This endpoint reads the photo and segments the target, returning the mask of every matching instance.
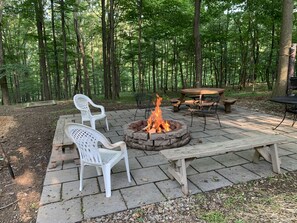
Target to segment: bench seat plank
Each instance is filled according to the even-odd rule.
[[[280,160],[278,154],[277,143],[287,142],[293,139],[280,135],[259,135],[254,137],[250,137],[227,141],[214,143],[198,144],[193,146],[183,147],[172,149],[161,150],[160,153],[166,157],[170,161],[170,166],[168,167],[168,171],[171,175],[170,177],[171,179],[175,178],[181,186],[184,194],[188,195],[189,191],[188,188],[186,168],[189,166],[190,162],[196,158],[200,158],[210,156],[218,155],[230,152],[236,152],[250,149],[254,149],[255,153],[253,161],[255,162],[259,161],[259,157],[262,156],[266,160],[272,163],[273,172],[280,173]]]
[[[253,148],[267,146],[287,141],[289,140],[289,138],[281,135],[259,135],[261,136],[243,138],[239,139],[213,143],[199,144],[196,145],[171,149],[161,150],[160,153],[166,157],[170,162],[175,160],[192,158],[194,157],[199,158],[203,157],[223,154],[229,152],[236,152]]]

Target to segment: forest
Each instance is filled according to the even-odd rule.
[[[293,25],[296,17],[293,11],[295,1],[291,0],[195,0],[100,0],[2,0],[0,4],[0,80],[2,104],[9,104],[52,99],[61,100],[70,98],[77,93],[83,93],[91,97],[101,95],[107,99],[118,99],[121,92],[135,92],[139,91],[160,92],[176,91],[181,88],[200,86],[243,88],[256,83],[263,83],[271,91],[277,80],[282,31],[282,17],[289,16],[292,24],[284,23],[291,32],[287,36],[292,44],[296,41],[296,25]]]

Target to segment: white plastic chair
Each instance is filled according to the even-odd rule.
[[[109,127],[107,117],[105,112],[105,108],[101,105],[98,105],[93,102],[90,98],[85,95],[81,94],[76,94],[73,99],[75,105],[77,109],[81,111],[82,124],[84,124],[84,122],[89,121],[93,129],[96,129],[95,124],[96,120],[98,120],[105,119],[106,127],[109,132]],[[92,114],[89,107],[89,103],[92,107],[99,108],[100,112],[99,114]]]
[[[116,165],[120,160],[124,159],[125,162],[128,181],[131,182],[130,172],[129,167],[128,156],[126,144],[123,140],[116,143],[111,144],[105,136],[101,133],[87,126],[80,124],[73,123],[65,124],[65,131],[68,137],[71,138],[76,145],[78,149],[80,156],[80,162],[81,166],[80,175],[80,186],[79,190],[81,191],[83,187],[83,174],[85,165],[95,166],[98,174],[101,173],[100,168],[102,169],[103,176],[106,193],[106,197],[111,197],[111,171],[112,167]],[[120,148],[120,150],[113,150],[117,148]]]

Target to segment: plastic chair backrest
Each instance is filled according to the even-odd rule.
[[[87,126],[80,124],[74,123],[70,123],[65,125],[65,129],[66,133],[73,141],[76,145],[78,149],[80,154],[80,158],[83,159],[84,162],[102,165],[102,161],[99,150],[101,143],[104,147],[109,148],[111,144],[105,136],[101,133]]]
[[[90,98],[85,95],[81,94],[76,94],[73,99],[75,105],[78,110],[80,110],[82,119],[84,121],[90,120],[91,116],[91,112],[89,107],[89,103],[91,100]]]

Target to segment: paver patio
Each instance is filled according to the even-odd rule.
[[[56,168],[48,168],[45,178],[37,219],[37,223],[68,222],[75,222],[87,219],[138,207],[147,204],[156,203],[183,196],[180,185],[175,181],[169,179],[167,171],[168,161],[158,152],[144,151],[128,148],[130,169],[131,169],[132,182],[128,184],[124,163],[120,162],[112,169],[112,194],[111,198],[106,198],[102,176],[97,176],[95,168],[87,167],[84,176],[84,187],[82,192],[79,191],[79,165],[72,161],[59,162]],[[277,130],[272,130],[279,122],[281,117],[274,116],[233,106],[232,113],[226,114],[220,110],[221,129],[215,118],[208,118],[206,128],[203,132],[203,118],[195,117],[193,127],[189,127],[192,139],[188,145],[209,142],[216,142],[236,139],[247,136],[253,136],[261,134],[283,134],[293,138],[291,142],[284,143],[278,146],[281,159],[281,169],[282,173],[289,171],[297,170],[297,146],[295,142],[297,137],[296,127],[291,127],[292,121],[287,119]],[[273,174],[271,164],[263,160],[256,164],[251,162],[253,155],[253,150],[246,151],[203,158],[193,161],[187,170],[189,187],[191,194],[201,193],[230,185],[275,175]],[[98,124],[98,129],[113,142],[123,140],[123,133],[122,126],[134,120],[134,109],[107,112],[110,128],[109,132],[105,131],[103,122]],[[187,110],[183,109],[177,113],[173,113],[171,107],[162,107],[163,119],[175,119],[184,121],[188,126],[190,122],[190,116],[185,114]],[[76,150],[66,149],[64,157],[77,157]]]

